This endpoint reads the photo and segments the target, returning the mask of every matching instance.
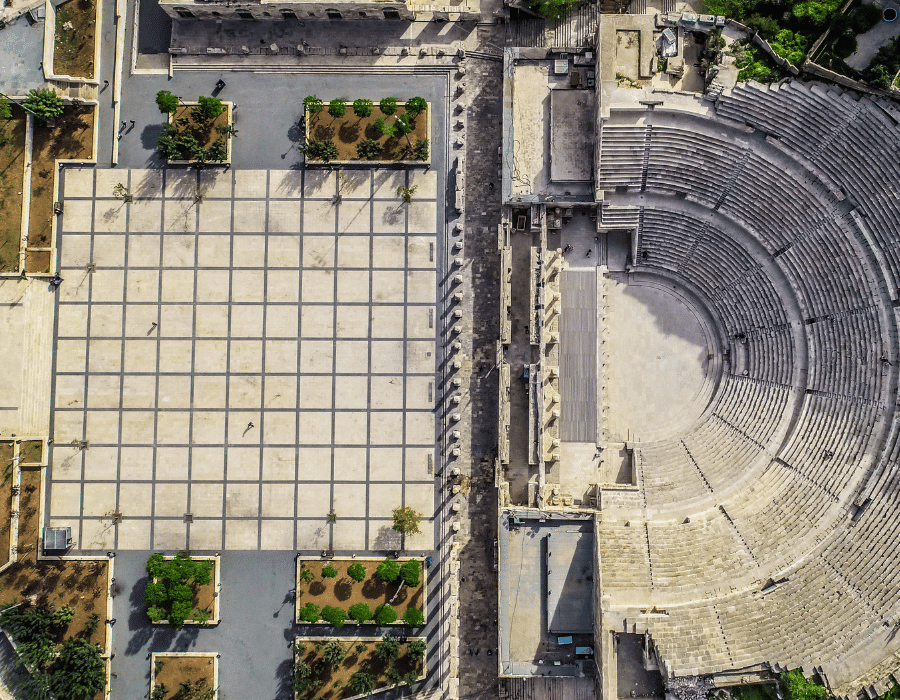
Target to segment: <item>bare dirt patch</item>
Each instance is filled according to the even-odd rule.
[[[30,215],[25,267],[25,272],[49,272],[50,260],[49,251],[31,252],[30,248],[44,249],[52,247],[52,219],[54,215],[54,175],[57,169],[56,160],[91,160],[93,153],[93,138],[95,114],[95,107],[67,105],[63,114],[51,128],[35,124],[33,141]]]
[[[407,609],[412,608],[424,611],[424,574],[418,586],[413,588],[403,585],[399,595],[391,602],[401,585],[400,580],[390,584],[386,584],[372,577],[382,560],[356,560],[350,561],[302,560],[298,562],[298,576],[300,564],[304,565],[312,571],[315,577],[312,583],[308,584],[298,578],[297,583],[297,606],[302,607],[309,601],[320,607],[333,606],[347,611],[352,604],[367,603],[373,611],[381,603],[388,603],[397,611],[399,623]],[[347,567],[354,563],[361,564],[366,570],[366,577],[362,582],[358,583],[347,575]],[[321,574],[322,568],[328,565],[334,566],[338,571],[338,576],[333,578],[323,578]]]
[[[406,135],[399,134],[389,138],[375,131],[374,126],[376,119],[381,118],[388,123],[395,124],[397,116],[406,114],[406,106],[398,105],[395,115],[384,116],[376,104],[372,110],[372,115],[364,118],[357,117],[349,105],[346,114],[340,118],[333,118],[325,110],[315,115],[307,115],[308,130],[310,138],[316,140],[333,140],[339,150],[336,160],[359,160],[356,147],[357,143],[365,139],[376,141],[382,145],[382,152],[375,160],[415,160],[412,155],[403,151],[405,146],[412,147],[419,140],[429,138],[428,129],[429,119],[427,110],[409,121],[413,131]]]
[[[162,655],[158,654],[154,656],[155,670],[154,687],[165,686],[168,692],[163,696],[165,700],[183,700],[183,695],[179,689],[182,682],[189,682],[193,684],[199,682],[205,682],[207,686],[215,688],[215,666],[214,659],[210,656],[190,656],[175,654]]]
[[[12,119],[0,121],[0,272],[17,272],[19,267],[19,254],[21,235],[23,185],[25,161],[25,137],[26,125],[25,112],[18,106],[12,105]]]
[[[19,514],[19,559],[0,575],[0,605],[26,601],[38,607],[56,608],[69,605],[74,611],[74,617],[56,640],[61,643],[64,638],[76,636],[100,645],[104,650],[106,639],[107,585],[107,564],[106,560],[82,561],[41,561],[37,560],[41,493],[41,469],[22,469]],[[98,622],[96,630],[88,635],[84,629],[91,615],[96,615]]]
[[[56,18],[53,71],[57,75],[67,75],[73,77],[94,78],[96,11],[95,0],[68,0],[55,7]]]
[[[394,685],[387,677],[388,665],[376,655],[376,641],[361,641],[353,639],[328,639],[314,641],[306,639],[297,641],[295,647],[295,662],[307,664],[314,669],[314,680],[323,683],[317,690],[294,694],[297,699],[304,698],[308,700],[337,700],[355,695],[347,685],[350,678],[356,672],[367,672],[375,678],[378,690]],[[407,643],[400,643],[400,655],[393,665],[393,671],[401,678],[412,671],[419,678],[424,673],[424,659],[413,663],[407,656]],[[331,641],[340,641],[347,650],[347,655],[337,670],[333,670],[324,662],[323,653],[326,644]]]

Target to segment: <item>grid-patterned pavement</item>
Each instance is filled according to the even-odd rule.
[[[61,274],[55,360],[49,524],[72,525],[80,549],[291,549],[385,550],[401,545],[391,526],[391,509],[408,504],[429,517],[434,513],[435,298],[437,246],[437,177],[435,171],[187,171],[66,169],[60,241]],[[428,520],[421,535],[406,539],[406,549],[433,549],[433,527]],[[398,185],[417,185],[411,204],[399,202]],[[134,198],[129,204],[112,195],[117,183],[125,184]],[[326,521],[333,506],[337,522]]]

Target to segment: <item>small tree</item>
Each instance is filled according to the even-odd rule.
[[[92,613],[87,619],[84,624],[83,629],[84,634],[88,636],[93,635],[96,631],[99,625],[99,615],[96,613]]]
[[[224,139],[217,139],[206,151],[206,160],[220,162],[227,158],[227,147]]]
[[[171,92],[166,90],[160,90],[156,96],[156,102],[161,113],[166,114],[172,114],[176,112],[179,104],[179,98]]]
[[[298,694],[305,692],[312,680],[313,673],[313,669],[310,665],[300,662],[296,662],[293,669],[292,684],[294,692]]]
[[[322,657],[330,667],[332,671],[336,671],[347,656],[347,650],[340,641],[332,641],[327,644],[322,653]]]
[[[393,529],[401,534],[410,535],[418,534],[420,532],[419,525],[422,515],[409,506],[401,506],[393,510]],[[417,186],[407,187],[400,186],[397,191],[398,196],[406,203],[411,202],[412,197],[417,189]]]
[[[377,568],[374,577],[386,583],[392,583],[400,576],[400,569],[399,565],[396,561],[389,559],[385,559]]]
[[[418,675],[414,672],[411,671],[405,674],[404,674],[401,680],[404,683],[411,686],[413,684],[418,681]]]
[[[159,684],[154,687],[150,695],[150,700],[165,700],[168,695],[168,688],[163,684]]]
[[[35,117],[43,125],[47,125],[63,114],[64,109],[64,104],[62,98],[52,91],[44,88],[35,88],[30,90],[29,95],[23,104]]]
[[[410,626],[417,627],[424,625],[424,615],[422,611],[416,608],[409,607],[404,613],[403,618],[404,623]]]
[[[407,644],[407,656],[411,662],[416,663],[422,660],[425,656],[427,645],[423,640],[418,639],[414,639]]]
[[[406,585],[412,587],[418,586],[420,582],[420,576],[422,568],[421,562],[415,559],[410,559],[400,567],[399,575]]]
[[[310,584],[315,580],[315,576],[311,569],[304,567],[299,574],[299,579],[308,584]]]
[[[12,115],[12,111],[10,103],[5,97],[0,96],[0,119],[4,119],[6,120],[10,119]]]
[[[360,671],[353,674],[348,681],[347,685],[355,695],[371,695],[374,691],[376,687],[376,679],[368,673]]]
[[[373,613],[370,607],[365,603],[357,603],[349,607],[349,614],[351,618],[360,623],[365,623],[373,618]]]
[[[199,105],[192,110],[192,116],[196,122],[200,122],[211,121],[217,118],[225,109],[224,103],[218,98],[214,97],[198,96]]]
[[[332,626],[336,628],[339,628],[343,626],[347,618],[347,614],[343,609],[332,606],[325,606],[321,613],[321,617]]]
[[[398,115],[396,119],[396,126],[402,134],[408,134],[412,132],[412,127],[409,122],[409,118],[405,115]]]
[[[377,118],[373,124],[373,129],[378,133],[389,138],[394,136],[395,130],[395,126],[381,118]]]
[[[361,118],[365,118],[370,116],[372,112],[373,102],[367,99],[358,99],[353,102],[353,110],[356,116]]]
[[[378,141],[366,139],[356,143],[357,155],[360,160],[374,160],[382,153],[382,146]]]
[[[333,578],[337,576],[338,572],[336,568],[331,565],[327,565],[321,569],[321,574],[323,578]]]
[[[317,114],[324,109],[324,105],[323,101],[313,94],[304,98],[303,102],[305,111],[313,115]]]
[[[386,665],[390,665],[399,658],[400,646],[397,638],[386,635],[376,644],[375,651],[379,659]]]
[[[298,618],[303,621],[311,624],[319,621],[320,617],[320,607],[311,602],[307,602],[304,606],[299,608],[298,613]]]
[[[344,116],[346,112],[346,101],[340,98],[334,98],[329,104],[328,113],[334,118],[340,118]]]
[[[355,562],[348,567],[347,572],[348,576],[357,582],[362,582],[366,576],[366,571],[365,567],[357,562]]]
[[[385,625],[394,623],[397,618],[397,613],[395,609],[388,604],[381,604],[375,609],[374,618],[375,622],[380,625]]]
[[[416,96],[410,99],[405,103],[406,111],[409,116],[414,119],[420,114],[426,111],[427,107],[427,102],[421,97]]]
[[[386,97],[381,100],[379,104],[380,110],[385,116],[389,116],[395,113],[397,105],[397,100],[393,97]]]

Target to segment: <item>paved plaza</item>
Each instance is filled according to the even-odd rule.
[[[78,549],[388,550],[402,546],[391,526],[392,508],[409,505],[425,515],[421,535],[406,538],[406,550],[433,549],[436,331],[435,289],[439,254],[436,172],[416,170],[204,170],[112,170],[66,169],[59,264],[64,281],[59,296],[53,400],[49,525],[71,525]],[[402,184],[418,187],[410,204],[401,203],[396,190]],[[122,182],[134,198],[130,204],[114,197],[113,189]],[[332,525],[326,517],[333,507],[337,519]]]

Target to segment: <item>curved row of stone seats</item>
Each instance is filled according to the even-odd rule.
[[[780,88],[750,84],[736,87],[730,95],[722,95],[717,104],[717,114],[756,126],[778,136],[782,144],[806,157],[839,185],[863,215],[890,268],[892,288],[896,290],[900,272],[900,249],[896,244],[896,223],[900,218],[900,204],[897,200],[895,184],[900,178],[900,149],[897,142],[897,126],[882,108],[867,97],[856,99],[852,94],[815,85],[810,86],[794,81]],[[867,154],[863,165],[860,160],[860,153]]]
[[[834,397],[807,395],[801,418],[791,439],[783,448],[780,457],[785,464],[830,493],[838,495],[847,487],[859,480],[858,466],[872,438],[872,427],[876,422],[879,410],[877,406]]]
[[[740,161],[744,150],[734,146],[730,141],[707,135],[700,135],[685,129],[653,124],[650,131],[650,136],[646,183],[647,189],[665,192],[685,192],[687,198],[707,206],[713,207],[726,190],[729,175]]]
[[[617,124],[613,122],[607,122],[602,126],[600,147],[601,155],[598,176],[598,188],[608,190],[613,190],[618,187],[641,187],[647,127],[643,125],[625,124]]]
[[[771,570],[779,570],[808,553],[809,549],[799,545],[803,538],[814,532],[817,524],[828,516],[830,510],[837,507],[834,495],[822,484],[817,483],[787,465],[775,460],[757,476],[744,492],[730,499],[724,506],[758,562],[765,565]]]
[[[715,511],[710,517],[687,520],[681,523],[647,522],[653,588],[665,590],[667,597],[696,590],[699,584],[723,581],[739,572],[753,567],[753,558],[745,548],[736,530],[719,512]]]
[[[786,325],[753,333],[746,338],[745,342],[748,357],[747,376],[760,381],[782,385],[790,384],[794,378],[794,346],[790,328]]]
[[[886,363],[886,341],[877,309],[869,307],[858,312],[829,317],[814,323],[805,325],[810,355],[808,366],[807,386],[809,390],[859,398],[869,401],[879,400],[883,387],[883,378],[889,367]]]
[[[600,521],[598,546],[603,574],[603,590],[619,588],[650,588],[650,564],[646,529],[643,523],[635,523],[627,524],[622,521]],[[609,562],[615,565],[607,566],[605,562]]]
[[[765,275],[749,272],[760,266],[739,244],[713,226],[681,212],[646,208],[642,212],[640,240],[639,265],[651,268],[656,267],[681,274],[699,288],[719,309],[729,335],[745,333],[757,328],[767,328],[784,324],[787,318],[781,299],[771,282]]]
[[[685,502],[710,492],[710,488],[680,442],[676,441],[666,441],[659,443],[644,444],[638,443],[634,445],[634,459],[640,474],[639,482],[642,486],[647,508],[661,507],[667,504]]]
[[[647,616],[646,621],[654,643],[663,660],[663,676],[680,675],[701,675],[711,668],[724,669],[733,667],[733,658],[723,637],[715,605],[691,605],[674,607],[659,615]]]
[[[647,507],[658,507],[673,503],[687,503],[690,499],[716,492],[716,488],[730,485],[750,471],[761,457],[769,461],[762,449],[774,439],[785,412],[785,406],[790,397],[790,390],[784,387],[727,375],[719,390],[715,404],[706,420],[681,439],[636,444],[634,448],[638,467],[641,471],[641,483]]]

